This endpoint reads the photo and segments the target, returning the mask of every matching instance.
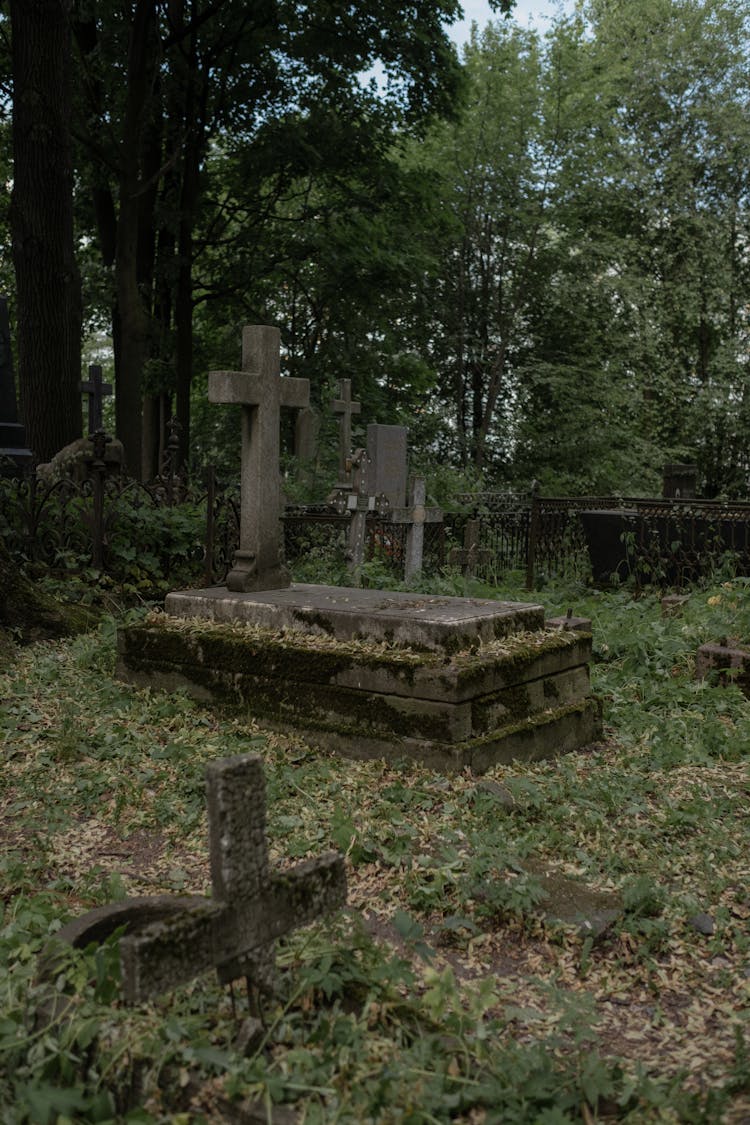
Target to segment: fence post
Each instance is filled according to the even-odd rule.
[[[212,585],[214,576],[213,571],[213,562],[215,542],[215,503],[216,481],[214,466],[208,466],[207,497],[206,532],[204,562],[204,585],[207,587]]]
[[[534,589],[535,581],[536,557],[540,528],[540,512],[539,481],[533,480],[531,488],[531,500],[527,549],[526,590],[530,591]]]

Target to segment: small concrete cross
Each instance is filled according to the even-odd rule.
[[[358,449],[352,455],[347,467],[353,474],[352,490],[346,498],[346,505],[350,515],[346,558],[349,570],[355,571],[363,564],[365,551],[367,513],[375,508],[376,498],[368,494],[368,470],[370,459],[364,449]]]
[[[247,326],[242,330],[242,371],[214,371],[209,374],[208,398],[213,403],[233,403],[242,405],[242,454],[240,520],[240,545],[234,556],[233,567],[227,578],[227,588],[236,592],[285,588],[290,585],[290,576],[282,560],[283,541],[280,520],[281,493],[280,476],[280,406],[301,409],[309,405],[309,379],[280,378],[280,329],[268,326]]]
[[[80,383],[80,391],[88,396],[88,435],[93,434],[102,429],[103,424],[102,419],[103,398],[112,394],[112,384],[102,382],[102,368],[98,365],[89,365],[89,379]]]
[[[491,561],[492,553],[488,548],[479,548],[480,523],[478,519],[467,520],[464,531],[464,548],[452,548],[448,556],[449,566],[460,566],[463,576],[470,577],[474,575],[477,565],[485,564]]]
[[[424,541],[424,524],[429,523],[443,523],[443,513],[439,507],[425,507],[426,492],[425,479],[420,476],[413,476],[410,483],[410,505],[404,508],[394,509],[389,516],[391,522],[406,525],[405,579],[409,579],[422,570]]]
[[[273,872],[269,866],[265,831],[266,819],[265,787],[262,760],[251,754],[217,760],[206,768],[206,774],[212,890],[213,898],[120,940],[120,958],[125,1001],[132,1004],[152,998],[215,967],[223,985],[241,976],[252,976],[257,965],[267,965],[277,938],[346,903],[346,880],[343,859],[338,853],[328,853],[283,872]]]
[[[331,407],[334,413],[340,415],[339,444],[339,478],[342,482],[349,479],[348,474],[348,465],[351,455],[352,433],[352,416],[361,412],[361,403],[352,399],[351,388],[351,380],[343,377],[339,382],[339,398],[331,401]]]

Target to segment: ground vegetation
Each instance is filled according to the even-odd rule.
[[[735,686],[693,679],[696,647],[720,634],[750,638],[746,579],[719,580],[693,592],[680,617],[663,617],[656,595],[548,587],[540,596],[550,614],[571,605],[594,618],[594,685],[604,702],[605,740],[594,748],[546,763],[497,767],[486,777],[449,777],[405,763],[349,762],[311,750],[298,737],[265,734],[247,716],[205,709],[182,695],[136,690],[113,679],[113,621],[78,639],[32,645],[3,676],[0,721],[4,759],[0,807],[4,838],[0,972],[5,996],[0,1033],[3,1120],[14,1125],[58,1120],[143,1122],[233,1120],[233,1114],[299,1113],[305,1122],[403,1121],[415,1122],[742,1122],[750,1107],[747,1025],[749,974],[746,813],[750,704]],[[125,894],[205,892],[209,881],[202,768],[211,758],[248,751],[262,754],[268,784],[270,845],[275,862],[293,862],[333,845],[346,853],[350,908],[339,917],[295,934],[281,945],[279,992],[266,1008],[264,1032],[247,1052],[235,1043],[243,1010],[234,1017],[230,999],[209,976],[150,1005],[125,1010],[118,1001],[114,949],[73,953],[60,967],[54,988],[70,1005],[52,1026],[38,1015],[49,986],[38,980],[37,955],[63,921],[91,906]],[[596,937],[545,910],[544,868],[620,903],[616,918]],[[495,596],[524,596],[506,585]]]

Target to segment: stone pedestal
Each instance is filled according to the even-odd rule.
[[[697,651],[695,673],[697,679],[704,679],[712,672],[717,674],[718,683],[723,686],[735,682],[745,696],[750,697],[750,649],[737,643],[724,640],[717,643],[708,643],[701,645]]]
[[[219,587],[167,595],[165,616],[159,623],[126,627],[118,636],[118,675],[132,683],[171,690],[182,686],[197,699],[244,707],[265,724],[299,729],[310,742],[353,757],[408,759],[448,771],[469,768],[479,773],[509,758],[536,759],[570,751],[596,740],[601,732],[598,704],[590,695],[588,664],[592,647],[589,634],[545,629],[542,606],[477,599],[426,596],[366,589],[295,585],[286,590],[236,594]]]

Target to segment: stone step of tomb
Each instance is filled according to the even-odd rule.
[[[165,608],[168,615],[224,622],[242,622],[275,630],[293,629],[343,640],[361,639],[402,647],[451,653],[458,652],[521,632],[544,628],[544,609],[539,605],[457,597],[418,595],[412,593],[301,584],[295,584],[286,589],[247,593],[231,593],[224,587],[173,592],[166,596]]]
[[[535,746],[546,729],[554,748],[575,740],[569,729],[590,735],[594,728],[589,696],[590,637],[555,630],[521,634],[451,657],[432,651],[420,653],[304,635],[294,631],[282,635],[258,628],[162,617],[158,623],[129,626],[118,633],[118,676],[135,684],[171,690],[182,688],[201,701],[244,707],[258,720],[301,730],[314,729],[327,740],[357,756],[376,746],[378,756],[415,756],[418,760],[469,763],[476,755],[491,756],[498,746]],[[564,739],[555,732],[556,724],[568,731]],[[537,732],[533,737],[521,733],[524,727]]]
[[[294,632],[279,634],[259,628],[222,625],[211,622],[172,619],[164,615],[156,625],[134,625],[118,631],[118,655],[123,674],[143,672],[155,676],[181,668],[199,686],[223,674],[229,684],[247,678],[270,682],[277,693],[287,685],[308,685],[317,692],[322,687],[349,689],[378,697],[395,696],[454,705],[472,702],[534,682],[544,682],[565,672],[583,669],[588,683],[588,664],[591,654],[591,637],[554,630],[520,634],[450,657],[433,652],[420,653],[380,646],[310,637]]]
[[[529,762],[552,758],[590,746],[602,737],[601,707],[597,699],[590,698],[565,706],[552,709],[479,737],[456,743],[445,742],[435,739],[385,737],[369,732],[358,732],[356,737],[320,723],[295,731],[308,745],[356,759],[383,759],[393,762],[413,762],[448,773],[470,770],[476,774],[481,774],[497,765],[518,761]],[[288,726],[265,719],[260,725],[284,731]]]
[[[391,694],[318,682],[259,675],[233,667],[226,647],[219,646],[219,658],[213,659],[211,644],[183,635],[182,653],[171,644],[172,659],[166,659],[157,637],[138,631],[122,637],[119,674],[140,686],[151,686],[174,690],[182,687],[203,700],[247,708],[254,714],[297,725],[310,721],[337,724],[338,729],[354,734],[365,731],[459,742],[508,726],[537,713],[585,698],[589,693],[589,675],[585,664],[536,679],[525,680],[460,702],[425,698],[417,694]],[[155,647],[161,651],[159,657],[154,656]],[[199,649],[203,660],[196,658]]]

